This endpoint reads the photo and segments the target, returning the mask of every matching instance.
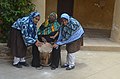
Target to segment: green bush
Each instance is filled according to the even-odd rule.
[[[8,38],[8,36],[10,29],[11,26],[17,19],[27,15],[31,12],[35,10],[35,5],[30,1],[32,0],[0,0],[0,42],[7,42]]]

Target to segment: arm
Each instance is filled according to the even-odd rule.
[[[29,26],[24,26],[26,25],[22,26],[21,33],[22,33],[23,39],[25,43],[26,47],[27,46],[31,45],[37,42],[38,37],[36,32],[36,28],[35,27],[33,32],[33,27],[30,28]]]
[[[25,45],[28,46],[32,44],[36,43],[37,46],[38,40],[37,42],[38,37],[36,33],[36,31],[37,29],[29,26],[28,22],[29,23],[28,21],[27,23],[28,19],[29,18],[24,18],[22,19],[18,19],[12,26],[12,27],[17,29],[20,30],[21,30],[21,32]],[[24,20],[23,21],[23,19],[24,19]]]
[[[57,32],[54,36],[50,36],[50,38],[55,39],[56,37],[56,35],[57,37],[59,33]]]
[[[71,36],[68,40],[62,41],[57,41],[56,44],[58,45],[62,45],[67,44],[76,40],[80,38],[81,38],[81,37],[84,33],[84,32],[83,28],[81,28]]]
[[[21,20],[22,19],[19,19],[15,22],[14,23],[12,26],[12,28],[15,28],[20,30],[21,29],[20,26],[22,25]]]

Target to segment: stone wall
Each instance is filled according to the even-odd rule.
[[[12,57],[11,52],[10,54],[10,50],[7,46],[6,43],[0,43],[0,58],[9,59],[13,58]]]
[[[6,43],[0,43],[0,59],[4,59],[9,60],[13,58],[12,53],[11,53],[9,48],[8,48]],[[31,57],[31,53],[32,49],[31,47],[28,47],[27,52],[26,58],[30,58]]]

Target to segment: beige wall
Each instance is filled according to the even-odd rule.
[[[120,43],[120,0],[116,0],[115,5],[114,11],[113,24],[111,34],[111,40],[115,41]]]
[[[111,34],[111,38],[110,39],[115,41],[120,42],[120,9],[119,4],[120,6],[120,0],[89,0],[90,1],[84,0],[74,0],[74,9],[73,16],[80,21],[85,28],[91,28],[104,29],[108,29],[108,30],[112,28]],[[37,2],[33,2],[37,5],[36,9],[40,12],[41,12],[42,17],[41,22],[43,22],[48,15],[53,11],[57,12],[57,1],[59,0],[46,0],[48,1],[44,0],[32,0]],[[97,1],[104,1],[102,2],[95,2]],[[103,2],[105,1],[105,3]],[[39,3],[41,4],[38,4]]]
[[[74,0],[74,4],[73,17],[74,17],[78,20],[80,21],[84,28],[91,28],[100,29],[104,29],[111,30],[112,26],[113,17],[114,7],[115,0],[88,0],[90,1],[86,0]],[[57,4],[58,0],[46,0],[46,8],[45,13],[45,17],[46,19],[48,15],[53,11],[57,12]]]
[[[88,28],[103,29],[111,29],[112,25],[113,15],[114,5],[114,1],[116,0],[74,0],[74,13],[73,13],[75,18],[76,18],[80,21],[83,26],[83,27]]]
[[[52,12],[56,12],[57,14],[57,4],[58,0],[47,0],[46,3],[46,11],[45,16],[46,14],[45,18],[47,19],[47,16]]]
[[[39,27],[40,25],[40,24],[44,22],[45,18],[45,4],[46,0],[32,0],[32,2],[36,5],[36,9],[39,13],[40,11],[41,17],[41,18],[38,24]]]

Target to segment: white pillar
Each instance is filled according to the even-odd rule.
[[[41,18],[38,24],[38,26],[41,26],[39,25],[45,21],[45,10],[46,6],[45,8],[46,4],[46,0],[32,0],[32,2],[36,5],[36,9],[39,13],[40,11],[41,17]]]
[[[115,3],[114,11],[113,20],[113,24],[111,32],[111,38],[110,39],[112,40],[120,43],[120,0],[116,0]]]

